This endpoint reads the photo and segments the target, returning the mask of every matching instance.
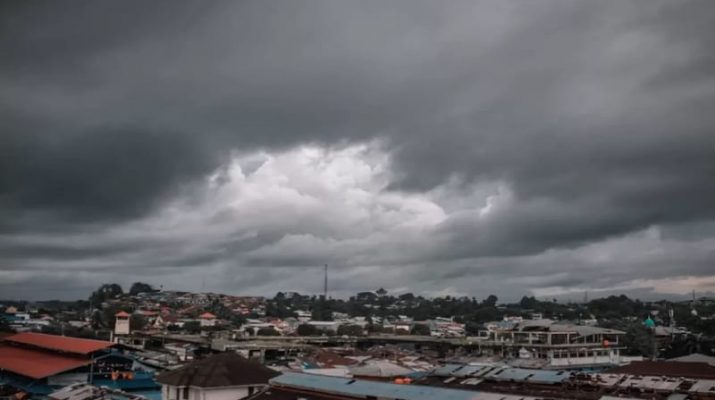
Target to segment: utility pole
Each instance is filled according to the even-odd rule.
[[[327,301],[328,289],[328,266],[329,265],[325,264],[324,269],[324,297]]]

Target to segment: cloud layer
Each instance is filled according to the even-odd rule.
[[[336,296],[380,286],[429,294],[485,295],[491,290],[512,298],[528,293],[549,296],[586,290],[651,288],[659,292],[712,291],[715,262],[715,117],[709,108],[715,103],[714,10],[707,1],[663,2],[494,2],[307,3],[217,2],[210,4],[78,2],[71,5],[26,2],[3,5],[0,24],[0,253],[0,292],[9,297],[81,297],[100,282],[143,280],[173,288],[264,294],[289,289],[316,291],[318,266],[329,263]]]

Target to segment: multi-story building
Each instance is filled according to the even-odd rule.
[[[479,338],[485,349],[522,359],[540,360],[545,367],[564,368],[616,365],[632,360],[619,354],[624,348],[622,344],[625,332],[618,330],[559,322],[546,319],[541,320],[525,320],[515,323],[490,325],[488,330],[480,332]]]

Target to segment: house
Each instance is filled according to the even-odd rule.
[[[152,325],[155,329],[159,329],[161,330],[169,328],[170,326],[183,327],[183,323],[175,316],[168,314],[164,315],[159,315],[156,319]]]
[[[157,376],[156,380],[162,385],[162,400],[236,400],[245,398],[266,388],[270,379],[280,374],[257,362],[249,360],[233,352],[225,352],[207,358],[190,363],[180,368],[165,372]]]
[[[205,312],[199,316],[200,322],[200,326],[203,327],[211,327],[215,326],[217,321],[215,315],[209,312]]]

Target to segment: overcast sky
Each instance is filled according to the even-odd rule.
[[[0,298],[84,298],[101,283],[143,281],[169,289],[269,295],[289,289],[311,294],[322,291],[322,264],[330,264],[330,295],[341,296],[382,287],[394,293],[409,291],[425,295],[462,295],[516,299],[523,295],[584,297],[617,291],[655,297],[715,290],[715,6],[712,1],[601,0],[385,1],[87,1],[63,2],[4,1],[0,13]]]

